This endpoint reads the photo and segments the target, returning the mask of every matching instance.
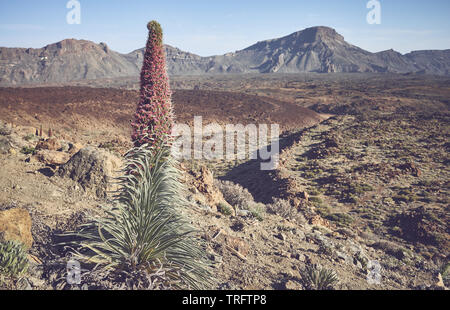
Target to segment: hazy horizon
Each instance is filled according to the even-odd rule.
[[[165,43],[189,52],[202,56],[220,55],[245,48],[259,41],[283,37],[306,28],[317,26],[326,26],[336,29],[348,42],[371,52],[376,52],[393,49],[403,54],[416,50],[450,49],[450,22],[446,15],[450,10],[450,2],[443,0],[434,0],[432,4],[417,0],[403,1],[381,0],[381,24],[371,25],[367,23],[366,17],[370,10],[366,6],[369,0],[351,0],[344,3],[329,0],[323,1],[285,1],[281,3],[275,3],[271,1],[229,1],[225,3],[212,3],[202,0],[188,2],[184,1],[170,1],[162,2],[137,0],[127,3],[117,0],[106,1],[102,0],[93,1],[79,0],[81,7],[81,25],[69,25],[66,20],[67,13],[71,10],[66,8],[67,0],[56,0],[34,1],[29,3],[0,0],[0,47],[10,47],[39,48],[69,38],[88,40],[98,43],[105,42],[113,50],[123,53],[128,53],[140,48],[144,47],[147,34],[146,23],[153,19],[157,20],[163,25],[165,36]]]

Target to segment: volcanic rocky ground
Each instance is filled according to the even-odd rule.
[[[181,165],[191,204],[185,211],[208,245],[208,256],[214,264],[217,289],[305,289],[306,285],[301,271],[307,266],[316,264],[335,271],[339,279],[334,289],[434,289],[449,285],[448,255],[449,251],[449,123],[450,78],[420,75],[342,74],[305,75],[262,75],[202,77],[172,77],[173,101],[178,122],[191,124],[194,115],[202,115],[205,123],[279,123],[282,129],[280,166],[275,171],[260,171],[258,161],[183,161]],[[62,87],[0,88],[0,210],[22,208],[31,213],[33,245],[30,251],[33,264],[24,281],[14,284],[18,288],[75,289],[63,280],[68,251],[59,245],[58,233],[76,229],[89,215],[102,216],[100,205],[109,204],[108,185],[101,179],[74,178],[68,171],[73,168],[74,157],[94,153],[109,165],[102,166],[102,173],[114,174],[120,165],[120,158],[130,146],[130,123],[138,97],[133,78],[89,81],[91,88],[80,82]],[[255,207],[250,210],[224,210],[218,199],[231,200],[227,188],[228,180],[249,190],[241,190],[241,195]],[[124,288],[123,284],[111,282],[100,274],[85,273],[83,280],[84,288]],[[382,266],[380,284],[366,281],[373,261]],[[53,140],[39,141],[47,138],[50,127]],[[43,126],[43,138],[35,135]]]

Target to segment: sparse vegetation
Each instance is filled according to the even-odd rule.
[[[15,279],[23,275],[27,271],[28,267],[28,260],[26,251],[22,245],[14,241],[7,241],[5,242],[0,242],[0,286],[4,282],[10,279]]]
[[[291,204],[289,201],[283,199],[277,198],[275,198],[272,204],[268,205],[268,209],[273,213],[285,218],[290,219],[294,217],[296,215],[297,211]]]
[[[339,75],[315,77],[308,75],[314,82],[298,81],[293,88],[280,90],[279,82],[295,78],[279,75],[245,79],[190,77],[176,78],[174,99],[180,111],[176,118],[183,122],[203,113],[205,121],[262,123],[270,118],[293,129],[281,138],[280,170],[263,172],[252,161],[186,161],[178,167],[188,172],[181,178],[190,188],[190,206],[177,208],[176,216],[194,227],[180,226],[180,231],[189,231],[183,246],[199,248],[207,257],[203,265],[213,264],[214,278],[218,280],[210,289],[264,289],[281,288],[286,279],[291,289],[300,289],[299,268],[318,263],[339,275],[339,282],[330,286],[316,284],[302,286],[311,290],[317,287],[352,289],[423,289],[432,285],[439,270],[448,288],[449,271],[446,267],[448,248],[448,116],[445,102],[448,96],[448,80],[429,79],[416,75],[401,82],[386,75],[363,83],[370,86],[362,92],[357,81],[348,75],[348,85]],[[65,289],[72,288],[51,264],[60,254],[41,242],[44,238],[51,242],[54,227],[72,231],[79,224],[71,217],[81,211],[100,218],[80,228],[93,239],[77,235],[81,244],[76,243],[74,250],[83,255],[82,268],[91,270],[83,275],[82,283],[90,289],[167,288],[189,287],[188,281],[180,280],[183,268],[169,260],[170,255],[149,254],[144,260],[148,248],[141,247],[150,231],[136,232],[146,220],[144,216],[122,215],[132,208],[107,196],[105,214],[98,206],[99,200],[70,179],[66,180],[53,173],[59,165],[46,167],[41,158],[18,154],[24,145],[33,146],[34,139],[25,139],[31,128],[39,128],[39,121],[29,117],[30,124],[13,126],[10,134],[0,137],[0,161],[4,161],[0,174],[1,202],[26,207],[32,216],[35,241],[30,259],[41,260],[46,267],[43,275],[36,275],[33,267],[25,274],[27,281],[11,281],[16,288],[29,287]],[[64,125],[73,129],[64,135],[61,152],[72,155],[69,145],[76,143],[81,148],[94,145],[123,154],[131,144],[126,137],[129,115],[140,92],[122,89],[58,88],[0,90],[2,97],[11,108],[0,107],[1,113],[7,121],[16,115],[37,114],[40,119],[51,119],[54,132],[63,132]],[[286,97],[298,107],[320,102],[336,115],[312,128],[299,130],[319,120],[310,118],[304,124],[299,112],[287,103],[278,100]],[[218,206],[219,215],[213,210],[220,196],[215,186],[209,191],[201,187],[203,179],[195,177],[203,165],[216,176],[231,181],[228,189],[220,188],[226,200]],[[375,287],[367,283],[366,276],[375,260],[383,266],[383,281]],[[176,240],[177,233],[159,225],[164,233],[154,235],[156,240]],[[48,110],[35,108],[53,97],[61,98],[61,103]],[[317,267],[317,277],[311,269],[309,283],[317,283],[322,268]],[[421,111],[425,105],[427,110],[439,106],[438,114]],[[270,202],[273,196],[284,198],[267,205],[253,201]],[[106,111],[118,121],[111,125],[110,118],[102,118]],[[193,82],[200,84],[199,90],[190,90]],[[98,87],[111,81],[93,81]],[[81,124],[70,115],[83,116]],[[378,97],[383,82],[383,98]],[[52,229],[43,234],[41,227]],[[74,98],[82,104],[73,106]],[[73,113],[63,113],[69,106]],[[234,108],[245,101],[241,109]],[[38,200],[35,193],[43,193]],[[402,102],[393,100],[397,95]],[[80,222],[87,223],[84,215]],[[386,85],[386,79],[394,86]],[[271,113],[276,110],[285,114]],[[92,268],[101,261],[97,269]]]
[[[238,209],[245,210],[249,210],[249,206],[254,203],[253,197],[248,190],[239,185],[229,181],[223,181],[217,180],[215,183],[218,188],[222,193],[226,201],[233,206],[237,207]]]
[[[226,202],[223,201],[218,204],[218,211],[225,215],[226,216],[230,216],[234,214],[234,211],[232,206]]]
[[[312,196],[308,199],[313,203],[319,205],[320,205],[324,202],[323,201],[320,197],[314,196]]]
[[[260,221],[263,221],[264,219],[264,214],[266,210],[266,206],[264,204],[260,203],[254,203],[249,206],[249,210],[254,218],[255,218]]]
[[[354,219],[351,216],[351,215],[343,213],[335,213],[327,216],[325,218],[336,223],[337,223],[342,226],[347,226],[353,223]]]
[[[36,149],[33,147],[26,147],[26,146],[21,149],[21,153],[25,154],[26,155],[34,155],[36,153]]]
[[[397,194],[392,197],[393,200],[398,203],[403,202],[412,202],[417,200],[418,198],[414,192],[409,188],[402,188],[404,189],[400,189]]]
[[[448,287],[450,286],[450,263],[448,262],[447,262],[443,264],[440,270],[440,272],[441,274],[445,285]]]
[[[323,268],[316,265],[311,266],[307,266],[301,273],[303,284],[307,289],[312,290],[329,290],[334,288],[338,284],[339,280],[335,272],[329,269]]]

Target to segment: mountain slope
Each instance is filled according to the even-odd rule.
[[[253,61],[253,68],[262,73],[271,73],[275,72],[284,73],[309,72],[350,72],[371,71],[369,61],[372,54],[348,43],[333,29],[326,27],[312,27],[282,38],[260,42],[248,48],[238,52],[236,57],[242,61]]]
[[[450,50],[440,51],[421,51],[403,55],[392,50],[376,53],[372,53],[346,42],[344,38],[332,28],[320,26],[305,29],[282,38],[259,42],[243,50],[222,56],[211,57],[208,72],[221,73],[288,73],[311,72],[325,73],[334,72],[390,72],[395,73],[422,72],[430,74],[448,75],[450,67]]]
[[[40,83],[51,82],[65,82],[74,80],[91,79],[110,77],[135,76],[138,72],[132,64],[120,54],[109,49],[105,43],[96,44],[89,41],[69,39],[45,47],[40,49],[28,49],[0,48],[0,83],[19,84],[23,84],[36,82]]]
[[[450,75],[450,49],[445,50],[436,50],[414,51],[405,55],[419,70],[423,70],[424,73],[432,72],[439,75]]]
[[[169,75],[195,75],[199,74],[288,73],[313,72],[325,73],[334,72],[380,72],[403,73],[420,73],[442,75],[450,75],[450,50],[434,51],[417,51],[404,55],[392,50],[375,53],[371,53],[349,43],[331,27],[311,27],[282,38],[262,41],[240,51],[219,56],[203,57],[166,45],[167,63]],[[0,48],[0,85],[17,85],[33,83],[56,83],[99,78],[113,78],[129,76],[138,76],[142,65],[144,49],[140,49],[125,55],[112,51],[105,43],[96,44],[90,41],[69,39],[38,49],[10,48]]]
[[[168,72],[173,75],[192,74],[200,74],[204,73],[207,69],[207,58],[202,57],[191,53],[185,52],[177,48],[165,44],[166,55],[167,61]],[[143,60],[144,53],[145,49],[143,48],[122,56],[133,64],[138,72],[140,72]]]

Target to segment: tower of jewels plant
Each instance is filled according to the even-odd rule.
[[[162,29],[159,23],[155,21],[150,21],[147,26],[149,34],[145,50],[143,65],[141,72],[141,77],[140,100],[135,115],[135,119],[132,125],[133,129],[132,138],[135,146],[140,146],[144,144],[156,145],[169,143],[173,126],[173,113],[171,101],[171,91],[167,72]]]
[[[165,66],[165,56],[163,48],[161,27],[157,22],[153,21],[148,24],[149,34],[141,76],[141,97],[132,126],[134,147],[125,155],[122,176],[117,179],[119,188],[115,193],[112,206],[105,206],[105,217],[93,219],[82,227],[76,235],[80,238],[74,251],[75,257],[88,264],[95,264],[121,278],[115,282],[126,283],[134,283],[132,288],[165,289],[182,288],[201,289],[211,287],[213,282],[210,265],[205,255],[205,244],[196,236],[196,230],[183,215],[182,208],[187,205],[184,186],[180,181],[180,175],[176,162],[171,153],[171,132],[173,120],[169,82]]]

